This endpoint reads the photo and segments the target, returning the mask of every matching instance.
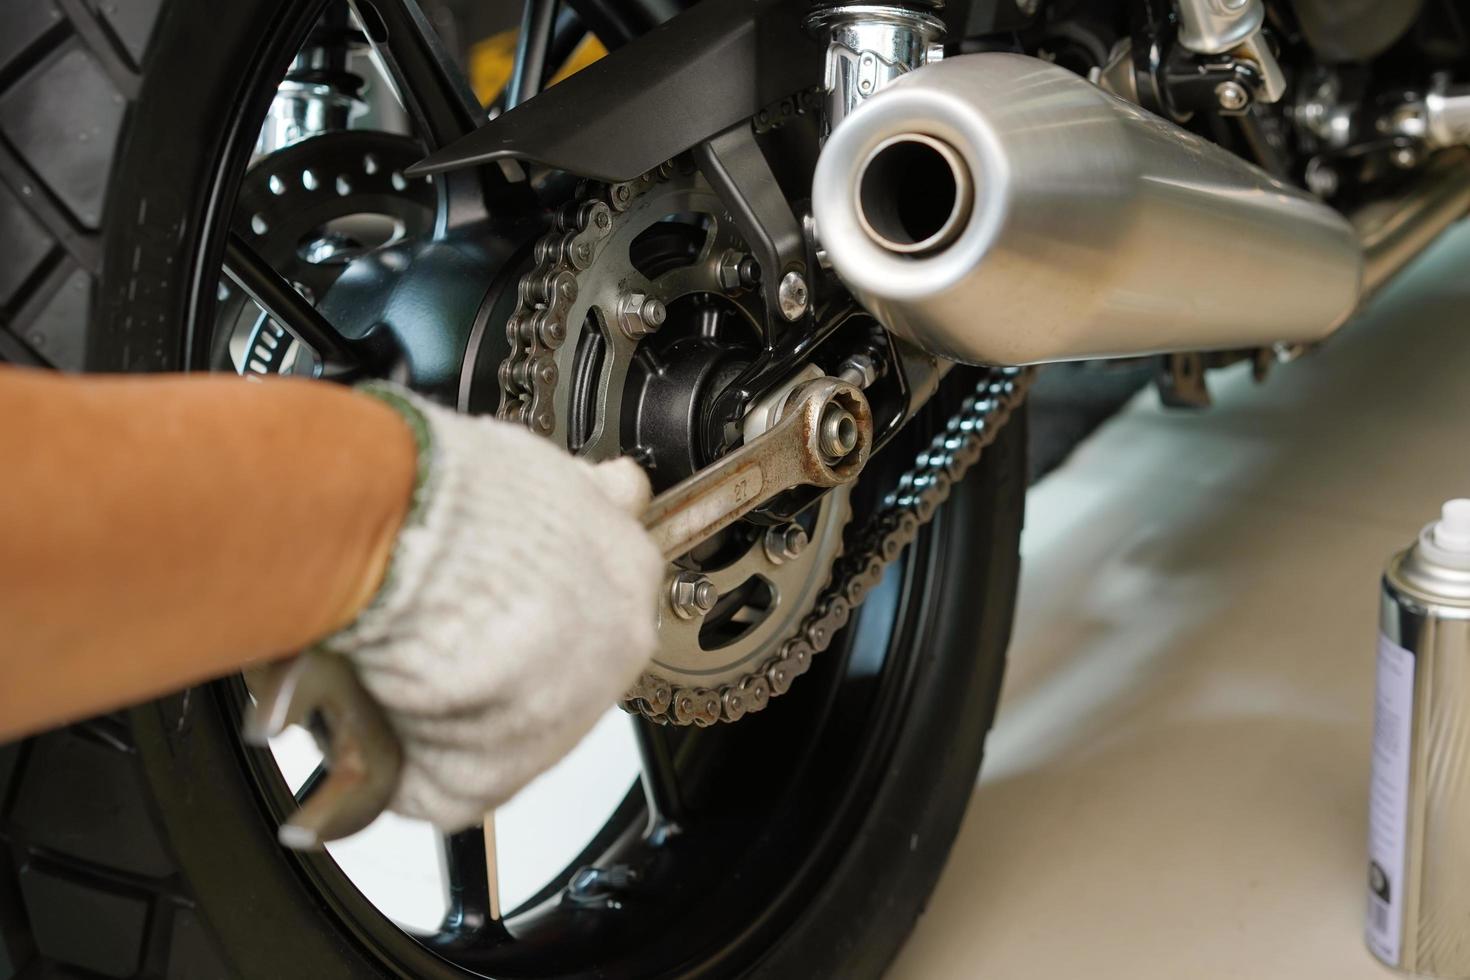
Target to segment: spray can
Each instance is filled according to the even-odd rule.
[[[1385,964],[1420,976],[1470,979],[1470,498],[1446,502],[1440,519],[1424,527],[1415,543],[1391,559],[1383,575],[1369,818],[1369,885],[1366,937],[1370,950]]]

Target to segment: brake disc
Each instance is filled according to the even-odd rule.
[[[353,258],[392,242],[429,233],[435,222],[436,193],[430,178],[406,178],[402,171],[423,156],[420,145],[408,137],[374,131],[332,131],[303,140],[255,161],[242,182],[234,217],[235,230],[249,241],[264,260],[314,303],[322,297]],[[299,350],[285,330],[254,307],[240,291],[229,289],[221,295],[218,335],[230,339],[234,363],[247,375],[289,373]]]

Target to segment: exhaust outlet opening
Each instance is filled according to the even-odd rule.
[[[973,184],[968,166],[950,145],[921,133],[892,137],[875,147],[863,165],[857,183],[857,212],[862,228],[875,243],[889,251],[906,255],[918,255],[939,250],[957,238],[970,217],[973,198]]]

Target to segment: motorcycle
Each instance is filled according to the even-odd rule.
[[[332,852],[283,850],[276,830],[332,776],[324,763],[288,779],[278,751],[244,743],[240,726],[258,692],[236,677],[0,748],[0,964],[20,976],[279,977],[878,976],[922,910],[958,828],[996,706],[1015,598],[1026,478],[1024,397],[1033,364],[1099,358],[1155,358],[1166,403],[1206,406],[1208,369],[1248,360],[1259,374],[1316,349],[1470,206],[1470,37],[1453,0],[990,0],[808,3],[804,0],[525,0],[509,81],[477,96],[440,32],[457,9],[420,0],[10,1],[0,11],[0,360],[71,371],[232,371],[248,377],[393,378],[464,412],[498,414],[591,459],[633,455],[660,492],[648,521],[670,559],[658,655],[626,698],[639,776],[619,784],[590,833],[535,890],[501,901],[495,824],[435,840],[445,900],[433,923],[405,929],[354,883]],[[548,86],[589,37],[606,56]]]

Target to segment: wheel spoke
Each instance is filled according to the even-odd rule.
[[[278,324],[315,351],[326,365],[355,366],[360,361],[347,342],[315,308],[283,277],[278,273],[237,233],[232,232],[226,242],[225,273]]]
[[[686,814],[678,784],[677,775],[665,728],[641,717],[634,717],[633,722],[641,763],[640,779],[644,790],[649,815],[648,836],[664,837],[679,833],[686,820]]]
[[[485,828],[473,828],[443,836],[449,902],[443,931],[452,943],[480,942],[504,936],[504,928],[499,922],[498,875],[494,872],[493,818],[487,814]]]
[[[491,811],[485,815],[482,831],[486,857],[485,864],[489,918],[498,922],[502,916],[498,871],[498,856],[495,819],[495,813]]]
[[[328,774],[326,762],[317,763],[317,765],[297,789],[293,793],[294,802],[299,806],[307,799],[326,778]]]
[[[372,44],[400,98],[430,150],[438,149],[474,130],[485,121],[486,115],[465,78],[448,53],[417,0],[352,0]]]
[[[517,44],[512,74],[506,90],[506,108],[513,108],[540,92],[552,44],[553,28],[556,23],[557,0],[524,0],[524,9]]]

